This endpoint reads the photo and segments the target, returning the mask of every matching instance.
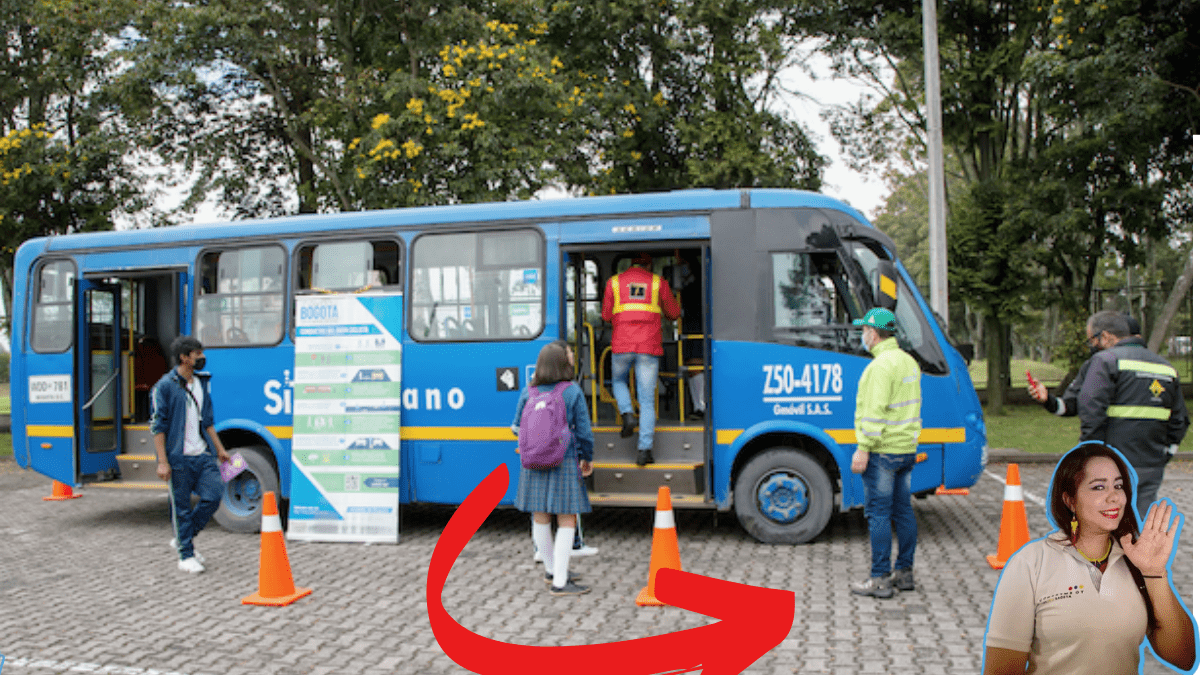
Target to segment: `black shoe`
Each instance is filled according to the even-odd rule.
[[[621,438],[627,438],[632,436],[636,430],[637,420],[633,413],[622,413],[622,419],[623,425],[620,434]]]
[[[706,415],[705,411],[701,410],[696,410],[688,414],[687,419],[690,421],[702,421],[705,419]]]
[[[648,464],[653,464],[655,461],[651,450],[639,450],[637,456],[636,462],[639,467]]]
[[[555,596],[573,596],[582,595],[590,592],[590,587],[576,584],[569,581],[562,587],[550,587],[550,593]]]
[[[898,569],[894,571],[891,577],[892,586],[899,591],[911,591],[915,589],[915,584],[913,574],[913,570],[911,569]]]
[[[577,573],[568,571],[568,585],[581,580],[582,576]],[[546,584],[553,584],[553,573],[546,573],[544,579]]]

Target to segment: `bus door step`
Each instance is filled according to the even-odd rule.
[[[120,480],[111,482],[117,483],[145,483],[160,484],[165,489],[166,483],[157,477],[157,460],[155,454],[122,454],[117,456],[118,465],[120,469]]]
[[[657,503],[657,494],[607,493],[589,492],[588,496],[590,504],[600,506],[641,507],[654,508]],[[712,504],[706,500],[705,495],[682,495],[672,492],[672,508],[677,509],[685,508],[692,509],[712,508]]]
[[[670,488],[673,495],[705,495],[705,466],[703,462],[664,463],[651,464],[641,467],[631,463],[595,463],[590,488],[597,494],[643,495],[656,496],[659,486],[666,486]]]

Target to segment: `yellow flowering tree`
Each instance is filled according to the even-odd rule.
[[[586,124],[589,119],[565,104],[580,78],[565,71],[561,59],[543,44],[544,24],[521,25],[482,18],[465,33],[472,35],[441,46],[424,76],[413,77],[410,72],[398,70],[381,87],[380,99],[389,103],[371,117],[369,127],[351,141],[347,149],[353,168],[356,201],[367,207],[394,206],[528,198],[541,189],[560,181],[555,162],[584,143],[589,131]]]
[[[118,214],[140,210],[144,204],[138,194],[132,167],[123,159],[130,141],[116,116],[105,89],[112,67],[106,56],[108,40],[118,33],[129,5],[123,0],[99,3],[87,0],[10,0],[0,14],[0,33],[6,38],[6,58],[0,60],[0,271],[6,292],[12,293],[12,257],[21,243],[32,237],[79,231],[111,229]]]

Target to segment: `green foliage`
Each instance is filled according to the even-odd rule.
[[[289,191],[297,191],[300,212],[525,198],[552,184],[595,194],[700,185],[818,187],[822,160],[802,127],[767,109],[787,56],[774,6],[763,2],[645,3],[635,0],[607,4],[523,1],[383,4],[362,0],[326,5],[290,0],[266,5],[219,0],[196,5],[154,0],[143,4],[134,25],[140,39],[128,41],[121,55],[133,64],[113,91],[154,151],[193,180],[188,206],[214,195],[239,215],[282,213],[291,209]]]
[[[0,63],[0,270],[7,288],[11,290],[12,260],[17,246],[31,237],[112,228],[115,216],[140,210],[146,205],[139,193],[132,167],[124,161],[130,142],[103,91],[114,65],[106,48],[108,38],[121,28],[120,14],[127,8],[124,1],[100,2],[93,0],[6,0],[0,13],[0,30],[8,46]]]
[[[1022,316],[1029,292],[1039,287],[1040,281],[1031,271],[1032,250],[1029,244],[1031,232],[1022,222],[1011,218],[1006,208],[1018,188],[997,179],[973,184],[962,198],[956,202],[948,228],[948,261],[951,296],[964,299],[969,303],[1004,322],[1010,322]]]
[[[9,370],[10,364],[11,354],[7,352],[0,352],[0,383],[8,383],[10,379],[10,374]]]

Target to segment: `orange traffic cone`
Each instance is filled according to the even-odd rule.
[[[651,559],[648,585],[639,592],[636,601],[637,606],[661,606],[665,604],[655,597],[655,578],[658,570],[663,568],[681,570],[680,557],[669,488],[664,486],[659,488],[655,517]]]
[[[78,498],[84,495],[73,493],[72,486],[54,480],[52,490],[52,495],[43,497],[43,501],[60,501]]]
[[[950,489],[941,484],[935,491],[935,495],[941,496],[952,495],[957,495],[962,496],[969,495],[969,489],[965,488],[958,488]]]
[[[261,530],[261,542],[259,584],[258,592],[242,599],[242,604],[284,606],[312,593],[312,588],[298,588],[294,585],[274,492],[266,492],[263,497],[263,516]]]
[[[1028,527],[1018,465],[1010,463],[1008,467],[997,555],[986,556],[989,563],[995,570],[1004,567],[1011,555],[1029,541]]]

